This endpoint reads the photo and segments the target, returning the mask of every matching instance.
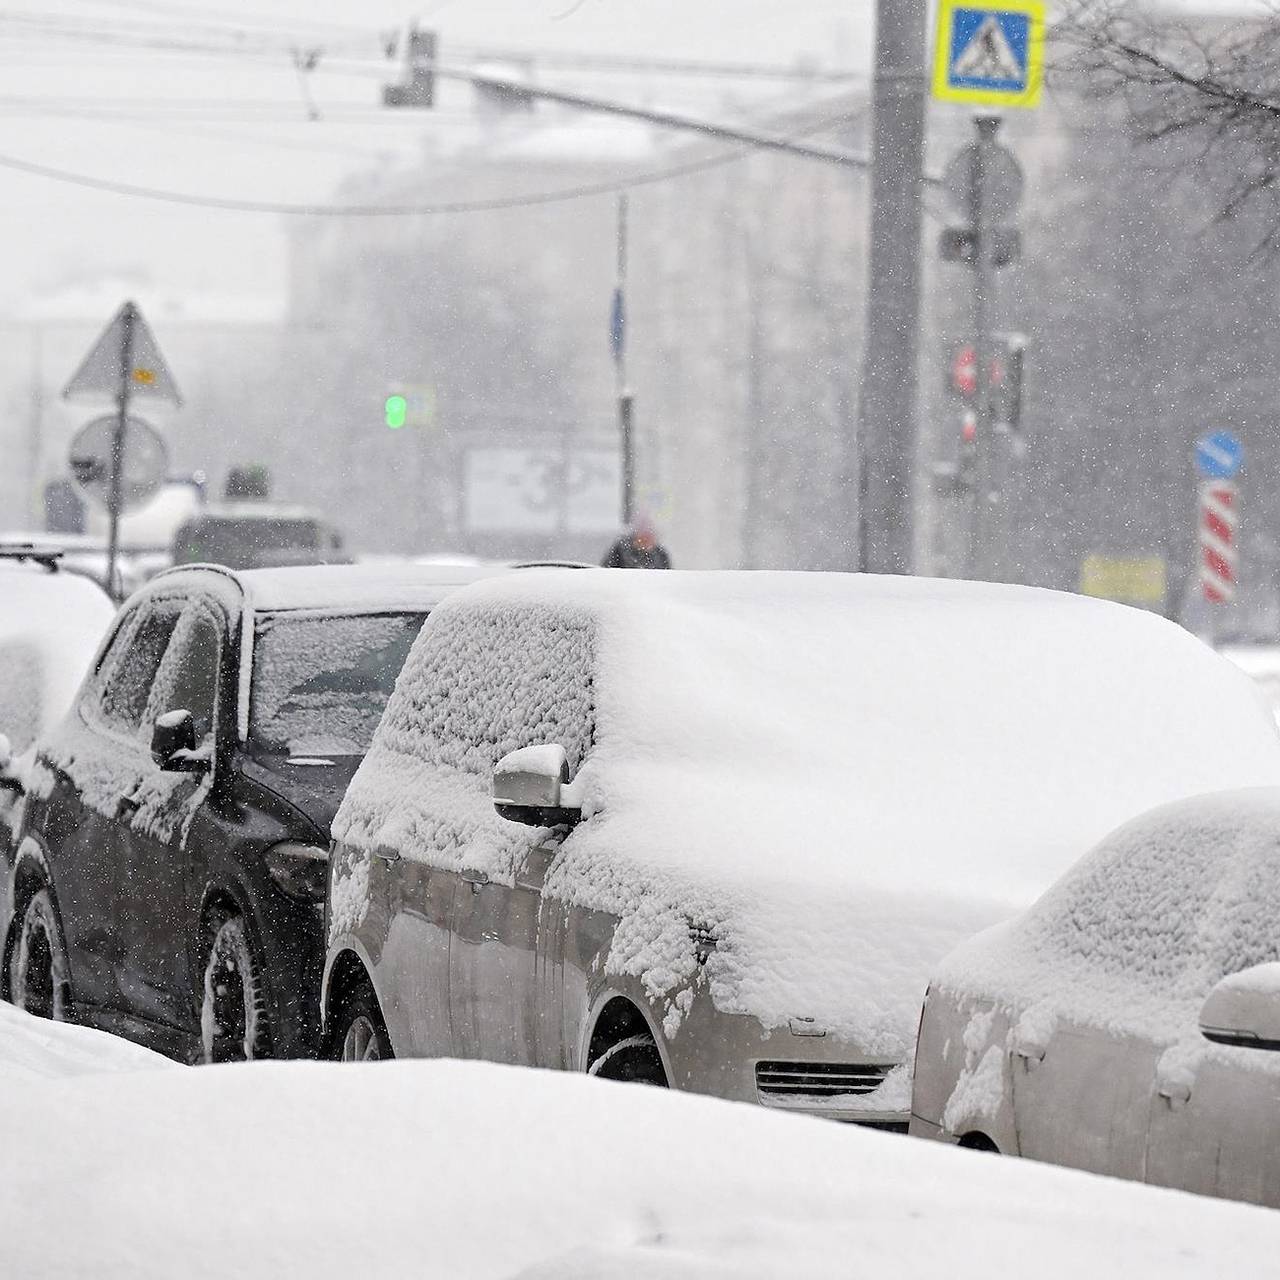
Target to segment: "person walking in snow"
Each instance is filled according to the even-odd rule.
[[[671,569],[671,560],[667,551],[658,541],[655,529],[648,517],[640,516],[632,524],[631,528],[616,540],[607,551],[601,563],[605,568],[644,569]]]

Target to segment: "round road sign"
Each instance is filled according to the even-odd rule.
[[[168,453],[164,440],[154,428],[144,420],[130,415],[127,419],[122,455],[121,510],[126,511],[142,505],[158,491],[168,471]],[[108,508],[111,473],[111,455],[117,416],[109,413],[84,424],[73,439],[69,453],[69,467],[72,478],[87,498],[104,508]]]
[[[984,170],[987,216],[992,223],[1008,218],[1016,211],[1022,196],[1024,181],[1022,169],[1013,153],[999,143],[989,142],[986,147]],[[972,223],[977,222],[976,181],[978,169],[979,143],[973,142],[956,152],[946,166],[942,179],[955,210]]]

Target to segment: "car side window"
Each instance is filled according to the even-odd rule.
[[[157,672],[182,611],[182,602],[174,599],[143,602],[121,627],[103,663],[99,687],[98,716],[106,726],[118,732],[134,734],[139,730]]]
[[[515,748],[555,742],[565,748],[571,775],[581,767],[594,741],[594,630],[589,618],[546,616],[548,611],[514,606],[495,614],[455,611],[438,617],[413,650],[378,731],[386,748],[416,757],[433,766],[457,769],[487,778],[498,760]]]
[[[194,720],[198,746],[214,733],[222,630],[217,610],[206,600],[194,599],[183,610],[156,672],[141,720],[140,734],[148,742],[157,716],[178,709],[190,710]]]

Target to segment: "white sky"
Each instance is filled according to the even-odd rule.
[[[380,85],[391,64],[379,65],[377,34],[402,24],[412,10],[396,0],[16,0],[0,2],[0,154],[120,181],[187,192],[281,201],[326,201],[347,172],[412,158],[425,131],[458,128],[462,102],[429,114],[381,110]],[[81,280],[142,273],[163,293],[280,295],[285,277],[284,243],[279,217],[189,209],[94,192],[0,168],[0,313],[14,314]],[[871,27],[869,0],[580,0],[430,0],[416,12],[440,34],[442,60],[476,46],[783,64],[805,57],[829,67],[866,68]],[[726,113],[726,83],[543,71],[540,79],[713,116]],[[234,56],[119,46],[112,39],[128,32],[164,43],[226,41],[237,28],[249,47]],[[308,83],[322,119],[309,121],[288,49],[292,44],[325,51]],[[772,82],[758,91],[779,99],[786,91]],[[366,63],[337,65],[340,56]]]

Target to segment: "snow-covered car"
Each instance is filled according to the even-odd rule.
[[[1032,1272],[1040,1280],[1212,1280],[1272,1275],[1280,1248],[1280,1214],[1042,1166],[1022,1165],[657,1089],[639,1089],[561,1073],[452,1061],[339,1065],[308,1063],[246,1064],[214,1071],[139,1067],[66,1079],[4,1079],[6,1020],[0,1010],[0,1220],[5,1274],[17,1277],[91,1277],[95,1280],[166,1280],[235,1274],[238,1280],[342,1280],[354,1276],[481,1280],[842,1280],[870,1273],[905,1280],[983,1280]],[[84,1027],[50,1027],[79,1041],[79,1058],[100,1050]]]
[[[115,611],[104,592],[83,576],[61,570],[58,555],[13,546],[0,549],[0,848],[9,844],[23,793],[28,753],[36,737],[64,716]]]
[[[1280,795],[1280,789],[1260,788],[1195,797],[1156,809],[1117,829],[1026,912],[961,946],[934,973],[920,1028],[911,1132],[1148,1182],[1280,1207]]]
[[[1154,616],[1117,605],[1028,588],[835,574],[533,571],[472,585],[447,600],[426,623],[333,825],[324,1003],[329,1050],[344,1057],[450,1055],[589,1071],[862,1122],[906,1127],[913,1040],[928,971],[956,942],[1027,904],[1110,827],[1153,804],[1215,786],[1280,782],[1280,736],[1246,677],[1184,631]]]
[[[26,1010],[113,1029],[183,1060],[315,1055],[319,1028],[318,985],[323,955],[321,904],[325,892],[330,820],[371,737],[406,654],[429,610],[451,590],[485,572],[475,568],[298,568],[242,572],[208,566],[162,572],[125,602],[66,719],[38,739],[14,850],[0,859],[0,936],[3,994]]]

